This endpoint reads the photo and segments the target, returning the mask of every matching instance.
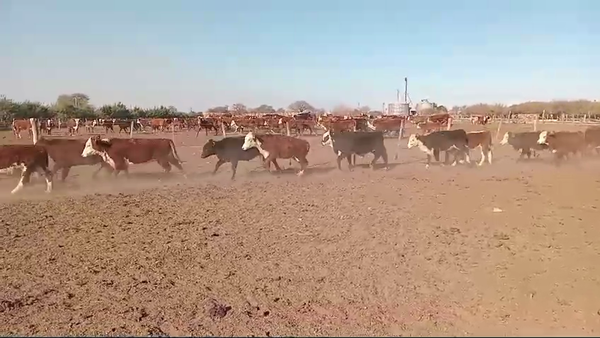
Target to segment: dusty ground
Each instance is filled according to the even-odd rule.
[[[90,179],[92,168],[74,168],[67,184],[56,184],[56,193],[47,197],[40,182],[17,197],[7,196],[16,183],[16,177],[0,178],[0,335],[478,335],[600,335],[600,293],[599,160],[584,160],[557,168],[542,160],[516,164],[514,150],[495,146],[495,164],[478,168],[434,166],[425,171],[423,153],[407,149],[403,140],[398,161],[393,161],[396,140],[387,140],[391,162],[397,162],[388,172],[359,168],[352,172],[332,170],[335,155],[312,136],[311,169],[302,180],[293,175],[274,176],[264,173],[257,160],[241,164],[236,182],[230,182],[230,165],[223,166],[215,177],[208,175],[217,159],[199,159],[204,137],[195,140],[194,133],[176,133],[176,143],[191,179],[162,177],[158,164],[139,165],[132,180]],[[14,142],[9,132],[0,141]]]

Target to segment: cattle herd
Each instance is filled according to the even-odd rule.
[[[69,136],[76,135],[83,124],[90,133],[97,127],[103,128],[106,133],[115,132],[114,126],[119,126],[119,132],[143,131],[149,128],[151,132],[180,129],[197,130],[196,138],[203,128],[207,136],[211,130],[215,133],[244,132],[245,136],[225,137],[218,141],[210,139],[204,144],[200,158],[217,157],[213,175],[224,163],[231,163],[233,180],[239,161],[249,161],[260,156],[268,172],[272,163],[277,171],[281,171],[277,159],[296,160],[300,166],[298,177],[303,175],[309,163],[310,143],[298,136],[306,133],[315,134],[317,128],[324,130],[321,139],[321,146],[329,146],[333,149],[340,171],[342,161],[346,158],[350,171],[356,162],[355,155],[364,156],[371,153],[375,156],[369,165],[374,168],[376,161],[382,158],[384,169],[388,169],[388,154],[384,142],[384,136],[389,133],[396,134],[400,140],[407,122],[415,124],[420,133],[409,135],[407,148],[417,148],[426,154],[426,167],[430,166],[432,155],[439,163],[441,151],[445,153],[444,164],[448,164],[451,156],[453,166],[459,163],[471,164],[470,150],[481,148],[481,158],[477,164],[492,163],[492,134],[489,130],[470,132],[460,129],[451,129],[452,119],[449,114],[405,117],[391,116],[374,117],[365,115],[357,117],[343,116],[316,116],[308,113],[289,116],[270,114],[259,116],[234,116],[225,114],[215,117],[120,120],[97,119],[93,120],[71,119],[62,122],[50,119],[39,121],[41,136],[35,145],[0,145],[0,169],[20,167],[22,171],[19,181],[12,193],[20,191],[29,181],[32,174],[37,173],[45,179],[47,192],[52,192],[53,178],[60,169],[62,182],[66,179],[72,166],[89,165],[99,165],[93,176],[103,169],[116,176],[122,171],[127,177],[129,165],[156,161],[167,174],[173,165],[187,178],[173,140],[165,138],[104,138],[95,135],[86,139],[50,138],[54,126],[66,127]],[[539,151],[548,150],[554,155],[556,164],[573,154],[586,154],[600,148],[600,127],[591,127],[583,132],[551,131],[505,133],[500,145],[510,145],[521,153],[518,160],[539,156]],[[14,120],[13,126],[14,137],[21,138],[21,131],[31,132],[30,120]],[[486,124],[491,120],[485,116],[470,119],[475,124]],[[50,158],[54,164],[49,170]]]

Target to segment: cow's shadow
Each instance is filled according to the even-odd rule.
[[[271,171],[268,171],[261,166],[247,173],[248,177],[255,177],[268,175],[277,176],[284,176],[297,175],[299,171],[299,167],[290,167],[277,171],[273,168],[271,168]],[[324,174],[338,169],[333,167],[317,166],[309,167],[305,171],[304,175],[313,175]]]

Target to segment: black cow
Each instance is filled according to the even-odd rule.
[[[220,166],[227,162],[231,162],[232,172],[231,180],[235,178],[237,167],[239,161],[249,161],[260,155],[259,150],[254,147],[247,150],[243,150],[242,147],[245,141],[245,136],[237,136],[235,137],[227,137],[221,140],[216,141],[209,139],[203,147],[201,158],[206,158],[216,154],[218,160],[213,171],[213,175],[215,174]]]
[[[540,156],[535,151],[540,151],[548,149],[548,144],[539,144],[538,141],[541,132],[522,132],[516,133],[510,132],[506,132],[500,144],[503,145],[509,144],[516,150],[520,151],[520,155],[517,161],[521,161],[526,154],[529,160],[533,154],[534,158]]]
[[[330,145],[333,149],[337,156],[337,166],[341,171],[341,162],[343,158],[347,159],[349,166],[349,170],[352,170],[353,164],[350,156],[354,155],[354,166],[355,164],[355,155],[363,156],[369,153],[373,153],[374,157],[370,164],[373,169],[376,162],[380,157],[383,159],[385,168],[388,169],[388,158],[387,151],[384,144],[383,132],[336,132],[329,130],[323,134],[321,143],[323,146]]]
[[[445,130],[433,132],[429,134],[423,135],[412,134],[409,138],[408,143],[408,148],[418,147],[421,150],[427,154],[427,160],[426,169],[431,165],[431,156],[435,157],[436,161],[439,161],[439,155],[440,151],[446,151],[446,160],[448,153],[454,153],[454,161],[452,165],[456,165],[458,158],[462,158],[464,156],[466,162],[470,164],[469,150],[468,145],[468,139],[466,131],[462,129],[458,129],[456,130]]]

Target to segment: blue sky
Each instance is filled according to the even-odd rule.
[[[409,95],[414,102],[424,98],[450,106],[483,102],[508,104],[530,100],[600,98],[600,1],[587,0],[555,1],[522,0],[488,1],[455,0],[451,1],[265,0],[145,0],[78,0],[0,0],[0,38],[5,46],[0,53],[0,93],[14,99],[53,102],[59,94],[77,92],[87,93],[96,105],[118,101],[139,106],[173,105],[184,111],[241,102],[251,107],[266,103],[280,108],[300,98],[320,107],[330,108],[338,104],[380,106],[395,99],[396,89],[402,89],[404,76],[409,77]]]

